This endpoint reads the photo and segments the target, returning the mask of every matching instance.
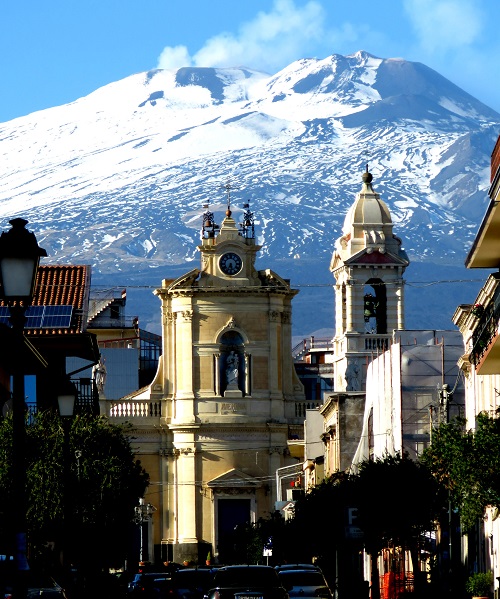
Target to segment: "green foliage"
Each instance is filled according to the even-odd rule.
[[[291,536],[295,539],[289,548],[289,552],[294,551],[295,555],[287,555],[287,561],[310,562],[313,557],[320,557],[325,560],[333,557],[338,546],[345,542],[346,510],[353,505],[349,475],[343,472],[338,472],[326,478],[297,501],[295,505],[295,516],[291,523]],[[312,530],[317,531],[317,534],[311,535]]]
[[[449,423],[441,424],[433,433],[432,445],[424,453],[422,459],[431,470],[436,478],[444,484],[449,491],[452,505],[459,512],[463,529],[468,530],[481,519],[487,506],[500,507],[500,418],[493,418],[484,413],[477,415],[476,430],[465,430],[465,419],[457,419]]]
[[[47,411],[38,413],[26,426],[27,486],[28,499],[27,514],[29,538],[32,556],[41,555],[48,541],[59,542],[65,535],[75,561],[92,562],[95,566],[116,561],[120,563],[126,556],[128,526],[132,524],[137,498],[142,497],[149,482],[149,476],[135,459],[127,436],[123,427],[111,424],[103,417],[78,416],[71,420],[67,438],[70,442],[66,446],[63,423],[57,414]],[[12,418],[0,418],[0,505],[12,505]],[[8,514],[4,513],[3,529],[8,532]]]
[[[418,543],[423,532],[433,530],[439,513],[446,504],[446,498],[429,469],[423,464],[412,460],[406,455],[387,455],[382,458],[361,462],[358,467],[358,474],[351,477],[352,492],[358,512],[357,517],[357,525],[364,531],[366,550],[374,556],[384,547],[389,545],[402,546]]]
[[[493,575],[491,571],[487,572],[480,572],[472,574],[467,580],[465,586],[467,592],[472,594],[473,597],[484,597],[489,596],[493,582]]]

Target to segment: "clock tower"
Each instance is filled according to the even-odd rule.
[[[161,394],[163,427],[165,438],[160,467],[161,479],[160,491],[163,555],[176,562],[192,561],[203,564],[209,551],[219,562],[230,563],[242,558],[234,554],[235,532],[238,525],[256,521],[273,513],[277,495],[276,472],[279,468],[297,463],[290,455],[288,439],[302,437],[306,406],[303,388],[296,374],[291,353],[292,300],[296,293],[288,282],[270,269],[257,269],[255,263],[260,247],[256,242],[254,215],[246,203],[239,223],[233,218],[228,192],[227,210],[220,226],[206,205],[201,229],[200,266],[175,280],[165,280],[156,293],[162,302],[163,349],[159,371],[151,388]]]

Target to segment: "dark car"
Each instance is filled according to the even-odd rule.
[[[320,567],[313,564],[295,563],[288,563],[280,565],[274,567],[278,572],[284,570],[308,570],[321,571]]]
[[[208,599],[288,599],[288,595],[279,578],[277,571],[272,566],[254,565],[235,565],[233,566],[225,566],[217,569],[214,575],[213,586],[205,596]]]
[[[157,599],[166,597],[170,593],[172,582],[172,577],[170,573],[140,572],[142,573],[135,574],[132,580],[128,585],[128,595],[132,597],[141,597],[141,599]]]
[[[278,571],[278,575],[283,585],[287,590],[290,598],[311,599],[315,599],[319,598],[326,599],[332,599],[332,594],[327,582],[321,570],[309,568],[303,570],[289,568],[291,569],[282,569]]]
[[[172,579],[172,596],[176,599],[202,599],[208,591],[213,585],[215,572],[209,567],[202,567],[198,568],[188,568],[180,569],[173,574]]]

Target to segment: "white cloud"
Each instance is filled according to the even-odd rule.
[[[158,68],[176,68],[183,66],[216,67],[247,66],[269,72],[273,72],[296,60],[297,56],[307,55],[307,51],[325,37],[324,27],[325,15],[321,4],[315,0],[310,0],[302,7],[295,6],[294,0],[275,0],[270,12],[259,12],[253,20],[241,25],[236,35],[226,32],[216,35],[207,41],[192,57],[185,46],[165,47],[158,61]]]
[[[429,54],[441,53],[455,50],[461,47],[468,46],[475,42],[482,31],[482,13],[478,4],[477,0],[404,0],[404,7],[410,19],[422,50]]]
[[[177,46],[173,47],[165,47],[162,52],[158,60],[158,67],[165,69],[176,69],[187,66],[191,66],[192,62],[189,52],[186,46]]]

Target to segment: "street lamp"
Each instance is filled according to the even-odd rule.
[[[14,598],[20,599],[26,595],[26,587],[23,573],[29,569],[27,561],[27,544],[26,493],[25,418],[26,413],[24,375],[24,337],[23,333],[26,309],[31,305],[40,257],[47,255],[45,250],[39,247],[35,235],[24,228],[28,221],[21,218],[16,218],[10,221],[12,228],[0,235],[0,297],[9,308],[13,335],[13,344],[12,353],[16,358],[12,376],[13,450],[13,520],[15,524],[14,555],[15,565]]]
[[[70,527],[71,516],[70,503],[68,499],[68,491],[70,488],[69,474],[70,470],[70,454],[69,450],[70,442],[69,434],[74,411],[75,402],[78,395],[78,392],[74,384],[66,377],[58,390],[58,404],[63,430],[63,526],[62,561],[63,565],[67,565],[69,552],[68,543],[69,535],[71,534]]]
[[[148,521],[151,520],[152,516],[156,509],[151,503],[144,504],[144,498],[139,498],[139,505],[135,507],[135,522],[139,525],[140,529],[140,544],[139,563],[142,564],[143,562],[144,529],[143,524]]]

